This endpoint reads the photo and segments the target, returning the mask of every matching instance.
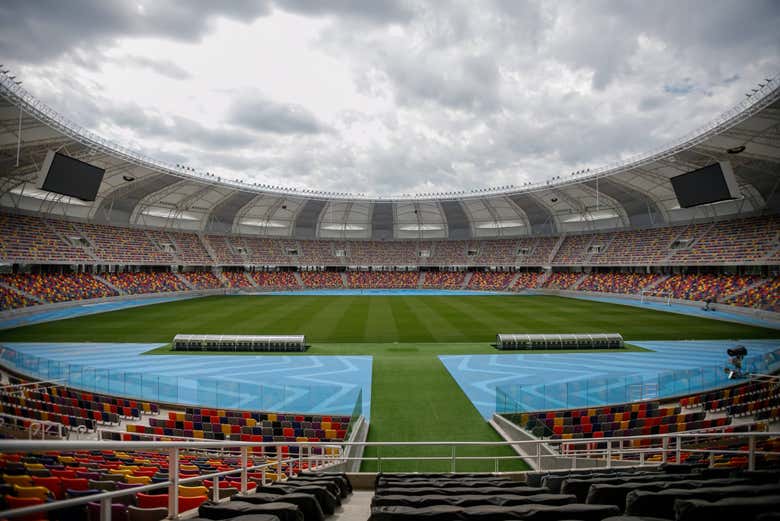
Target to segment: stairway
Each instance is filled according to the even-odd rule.
[[[75,248],[77,247],[82,249],[92,260],[100,262],[101,260],[94,252],[92,248],[81,245],[75,245],[70,242],[67,237],[63,236],[49,221],[43,218],[43,221],[50,231],[66,244]],[[78,235],[91,244],[91,243],[84,233],[76,228],[75,223],[67,223],[74,229],[74,235]]]
[[[661,284],[668,279],[671,275],[664,275],[660,277],[660,278],[653,282],[642,288],[641,289],[640,291],[649,291],[655,288],[659,285]]]
[[[300,272],[295,271],[297,272],[293,272],[294,277],[296,280],[300,288],[304,288],[305,286],[303,281],[299,273]]]
[[[417,288],[423,288],[424,286],[425,281],[426,277],[426,272],[420,272],[418,281]]]
[[[215,252],[208,241],[205,237],[203,233],[198,233],[197,235],[201,243],[206,251],[212,259],[213,263],[217,264],[218,260]]]
[[[505,289],[512,291],[517,291],[514,287],[521,274],[521,272],[516,272],[509,283],[506,287]]]
[[[244,275],[250,284],[255,288],[259,288],[259,286],[256,281],[251,275],[250,273],[245,271]]]
[[[108,281],[108,280],[101,276],[96,274],[91,275],[97,280],[103,284],[116,291],[120,295],[126,295],[127,293],[126,291]]]
[[[461,289],[467,289],[471,279],[473,275],[473,272],[467,272],[463,282],[461,286]]]
[[[572,291],[576,291],[579,286],[583,283],[590,273],[588,272],[589,273],[584,273],[567,289]]]
[[[48,302],[16,287],[2,282],[0,282],[0,287],[4,288],[19,294],[29,300],[40,304],[44,304],[48,303]]]
[[[550,271],[543,271],[539,277],[537,277],[535,288],[542,288],[550,276],[552,272]]]
[[[143,230],[144,234],[146,238],[158,251],[166,253],[170,255],[173,263],[177,264],[181,264],[181,261],[175,248],[174,247],[174,251],[166,251],[156,239],[150,234],[148,230]]]
[[[609,238],[606,238],[604,244],[603,242],[604,248],[598,254],[599,255],[605,254],[608,251],[611,244],[615,237],[610,236]],[[593,256],[597,254],[596,252],[586,252],[586,257],[583,263],[585,265],[592,265]],[[595,234],[593,238],[587,248],[590,249],[597,237]]]
[[[349,288],[350,286],[348,281],[348,277],[346,272],[341,272],[340,275],[342,282],[344,288]]]
[[[191,290],[195,290],[196,289],[190,281],[185,277],[179,273],[175,272],[172,273],[186,286]]]
[[[566,234],[561,234],[561,235],[551,251],[550,255],[548,256],[547,263],[548,265],[552,265],[554,259],[561,247],[566,237]]]
[[[226,278],[221,270],[214,269],[213,273],[215,274],[215,275],[220,281],[223,287],[227,288],[231,288],[232,287],[228,279]]]

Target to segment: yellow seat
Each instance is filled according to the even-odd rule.
[[[128,470],[133,471],[138,470],[139,466],[137,465],[120,465],[118,468],[121,470]]]
[[[338,432],[335,430],[331,429],[325,431],[327,439],[336,439],[338,436]]]
[[[198,471],[199,467],[195,465],[185,464],[180,464],[179,469],[185,471]]]
[[[49,489],[43,486],[26,486],[14,485],[14,493],[17,497],[34,498],[38,498],[44,500],[50,497],[52,497]]]
[[[38,463],[26,463],[24,464],[27,470],[45,470],[46,468],[44,464]]]
[[[131,475],[133,471],[128,469],[109,469],[107,473],[110,474],[120,474],[126,476],[127,476]]]
[[[145,485],[151,482],[151,476],[143,476],[125,475],[125,482],[129,484],[140,484]]]
[[[229,424],[222,424],[221,427],[222,433],[226,435],[226,436],[231,434],[231,425]]]
[[[274,413],[269,413],[268,416],[268,421],[277,421],[277,415]]]
[[[246,426],[249,427],[253,427],[256,425],[257,421],[253,418],[247,418],[246,421]]]
[[[204,486],[191,486],[179,485],[179,497],[193,497],[197,496],[208,495],[208,489]]]
[[[32,486],[32,481],[31,476],[27,475],[11,475],[3,474],[3,481],[8,484],[21,486],[28,487]]]
[[[201,430],[193,430],[193,437],[196,438],[203,439],[204,437],[204,432]]]
[[[331,422],[321,422],[321,427],[319,427],[323,430],[329,430],[331,427]]]

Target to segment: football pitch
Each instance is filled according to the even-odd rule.
[[[538,296],[225,296],[201,298],[140,307],[0,331],[0,342],[170,342],[176,333],[207,334],[305,334],[311,346],[306,355],[373,355],[372,411],[369,441],[500,441],[438,359],[438,355],[496,354],[491,345],[497,332],[528,333],[621,333],[626,340],[655,340],[780,338],[780,331],[612,304],[556,297]],[[382,470],[449,470],[449,461],[418,460],[406,463],[383,461]],[[459,449],[458,455],[508,456],[513,454],[508,448]],[[404,455],[449,457],[449,447],[404,450]],[[493,470],[493,461],[459,463],[457,471]],[[400,450],[382,448],[378,454],[384,459],[400,455]],[[523,468],[520,461],[501,463],[501,470]],[[365,464],[364,470],[376,470],[376,464]],[[377,450],[366,450],[366,456],[377,456]],[[168,347],[151,352],[170,354]]]

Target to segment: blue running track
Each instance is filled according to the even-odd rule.
[[[159,355],[140,355],[162,344],[64,343],[58,344],[26,343],[3,343],[3,357],[5,364],[16,355],[17,364],[22,364],[20,357],[26,361],[26,366],[18,367],[20,371],[42,378],[67,375],[72,385],[94,391],[128,396],[147,400],[228,408],[350,415],[355,407],[358,392],[362,391],[362,413],[369,418],[372,366],[372,356],[343,356]]]
[[[474,405],[487,420],[496,410],[496,387],[511,390],[513,399],[520,410],[535,410],[554,409],[630,401],[634,398],[649,398],[646,393],[655,385],[654,396],[665,397],[721,386],[729,383],[722,368],[729,362],[725,350],[739,343],[747,347],[749,355],[761,355],[780,348],[780,340],[651,341],[630,343],[653,351],[647,352],[572,353],[469,355],[440,355],[440,359],[455,380]],[[642,384],[642,396],[632,397],[632,387],[636,384]]]

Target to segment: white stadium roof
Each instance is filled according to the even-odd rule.
[[[780,80],[770,80],[762,89],[710,123],[671,145],[616,164],[577,173],[567,173],[541,184],[478,189],[463,192],[393,195],[377,197],[246,184],[224,180],[189,168],[157,161],[120,145],[113,144],[61,116],[6,77],[0,76],[0,207],[97,222],[210,232],[300,238],[392,239],[505,237],[659,225],[780,211]],[[736,200],[688,209],[679,209],[669,178],[724,159],[731,162],[743,196]],[[57,150],[107,170],[95,202],[85,202],[38,189],[38,173],[48,150]]]

